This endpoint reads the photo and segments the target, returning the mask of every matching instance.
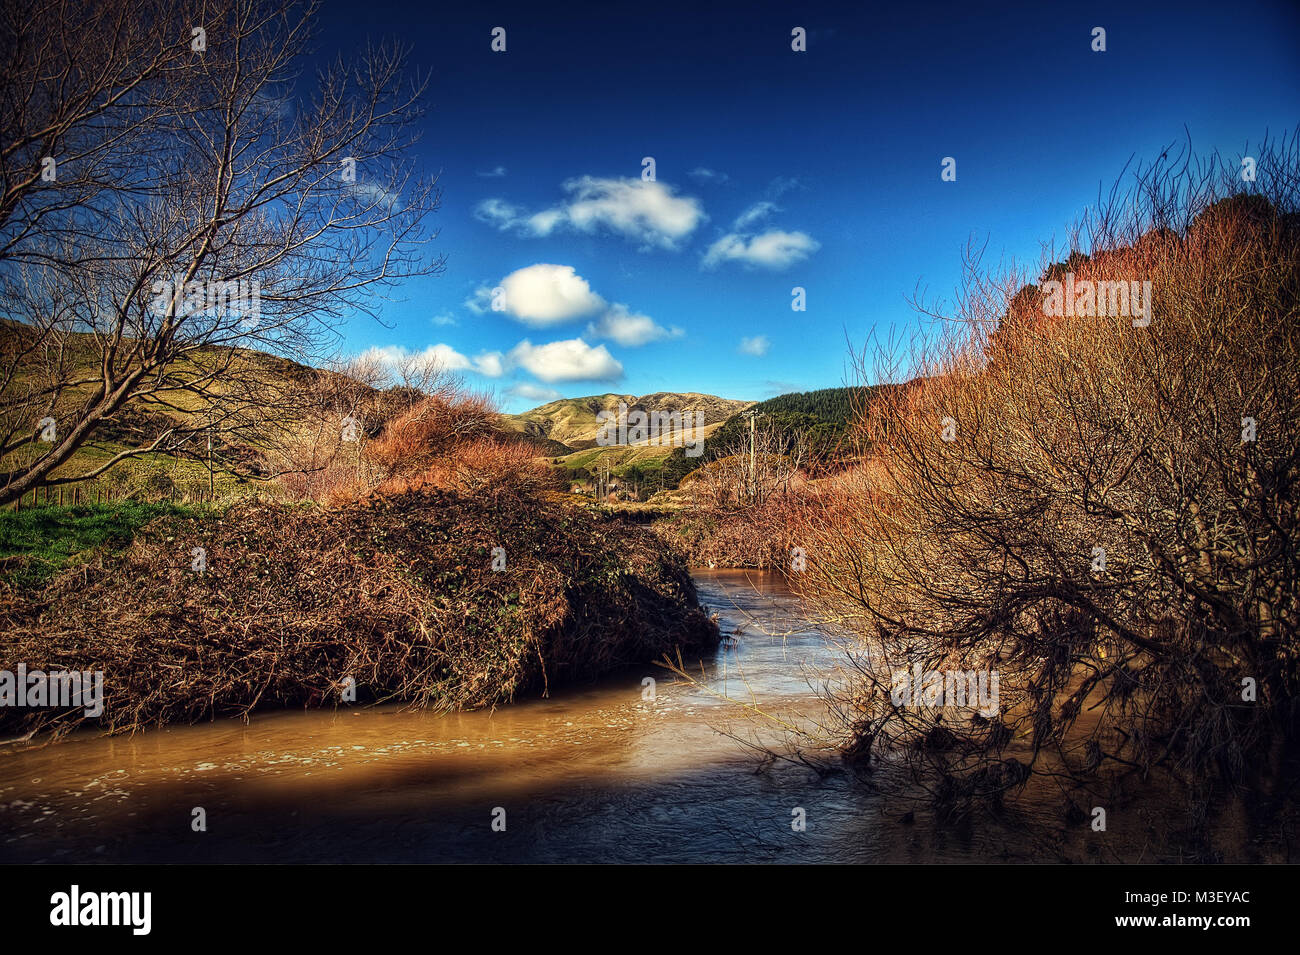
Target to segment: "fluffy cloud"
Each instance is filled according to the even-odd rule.
[[[506,176],[506,171],[505,167],[499,165],[491,169],[478,171],[476,175],[483,178],[500,178]]]
[[[376,362],[394,371],[414,359],[414,364],[437,368],[450,372],[473,371],[488,377],[498,377],[505,372],[500,352],[484,352],[471,359],[448,345],[440,343],[427,347],[419,352],[411,352],[401,346],[378,346],[367,349],[359,358],[364,362]]]
[[[689,197],[675,195],[672,187],[657,181],[645,181],[638,178],[605,178],[583,176],[565,182],[562,188],[569,195],[560,205],[532,214],[502,199],[488,198],[479,203],[475,210],[476,217],[502,231],[509,231],[527,237],[545,237],[561,227],[588,233],[610,231],[641,243],[643,248],[676,249],[706,218],[699,200]]]
[[[767,354],[770,347],[770,341],[764,334],[752,337],[743,337],[738,349],[740,353],[756,357],[761,357]]]
[[[502,199],[490,198],[481,201],[474,210],[475,217],[482,221],[495,226],[504,230],[522,217],[523,211]]]
[[[501,352],[481,352],[475,359],[475,370],[486,377],[496,378],[502,376],[506,372],[504,357]]]
[[[820,248],[820,243],[801,231],[789,232],[773,229],[759,235],[747,236],[734,232],[723,236],[711,245],[704,255],[702,264],[704,268],[715,268],[726,262],[739,262],[749,268],[759,267],[778,271],[805,259]]]
[[[608,339],[631,348],[651,342],[680,336],[684,333],[678,328],[667,329],[656,323],[650,316],[633,312],[626,304],[609,302],[592,290],[589,283],[570,266],[539,263],[512,272],[500,281],[496,309],[532,327],[547,328],[585,317],[591,317],[587,330],[588,337]],[[493,308],[494,289],[483,286],[464,304],[474,312],[484,314]]]
[[[562,397],[562,393],[557,390],[526,382],[514,385],[507,389],[508,394],[530,400],[542,402],[552,401]]]
[[[569,221],[581,231],[591,232],[603,227],[640,241],[647,246],[654,245],[669,249],[675,248],[678,241],[687,237],[704,219],[703,209],[694,198],[674,196],[671,187],[657,181],[645,181],[638,179],[600,179],[588,176],[566,183],[564,188],[572,194],[567,213]]]
[[[401,346],[371,347],[359,356],[360,361],[377,363],[395,372],[409,363],[450,372],[473,372],[488,378],[497,378],[521,368],[547,383],[574,381],[614,381],[623,377],[624,367],[612,356],[604,345],[592,346],[580,338],[534,346],[527,338],[521,341],[508,352],[483,351],[472,359],[446,344],[431,345],[416,353]],[[559,395],[532,383],[518,383],[508,390],[523,397],[551,400]]]
[[[626,347],[638,347],[654,341],[680,337],[685,333],[679,328],[669,329],[659,325],[649,316],[632,313],[628,307],[620,303],[615,303],[599,320],[588,325],[587,334],[594,338],[608,339]]]
[[[571,266],[540,263],[514,271],[501,280],[496,310],[502,311],[524,323],[534,327],[547,327],[590,316],[607,308],[609,304],[591,289],[590,284]],[[485,287],[479,289],[467,304],[480,314],[493,307],[493,290]]]
[[[603,345],[592,347],[579,338],[535,346],[526,339],[517,344],[506,357],[510,365],[521,367],[543,381],[550,383],[565,381],[615,381],[623,376],[623,367]]]

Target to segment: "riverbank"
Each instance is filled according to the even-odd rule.
[[[724,862],[1171,862],[1186,858],[1174,832],[1177,802],[1161,791],[1112,813],[1106,834],[1063,820],[1060,800],[1042,791],[1001,809],[940,818],[924,793],[886,795],[886,764],[864,779],[831,757],[822,766],[761,756],[751,743],[789,753],[781,726],[724,700],[751,701],[773,716],[811,728],[829,719],[819,690],[844,662],[840,650],[807,620],[803,606],[778,574],[696,570],[699,597],[729,639],[696,668],[698,680],[689,684],[648,663],[501,708],[437,714],[394,705],[256,712],[248,721],[224,720],[105,739],[79,732],[61,744],[7,754],[0,788],[0,862],[198,863],[569,862],[711,863]],[[1229,815],[1217,823],[1223,861],[1286,861],[1278,839],[1248,840],[1241,818]],[[504,810],[504,830],[492,828],[496,809]]]
[[[84,723],[114,733],[177,722],[190,723],[270,709],[389,701],[438,710],[485,708],[668,654],[710,651],[720,640],[715,626],[701,610],[685,563],[647,531],[609,523],[544,496],[508,492],[484,497],[425,491],[379,496],[336,509],[251,502],[203,513],[167,512],[141,527],[124,549],[101,548],[87,561],[67,567],[43,588],[7,580],[0,584],[0,623],[7,635],[0,670],[103,672],[103,714],[89,719],[85,708],[1,708],[0,731],[7,738],[68,730]]]
[[[0,778],[0,860],[7,862],[537,862],[829,861],[866,857],[879,846],[874,796],[843,772],[822,778],[804,766],[778,763],[759,773],[754,752],[727,733],[778,745],[782,735],[713,694],[755,699],[780,715],[820,715],[822,705],[808,682],[834,667],[835,653],[818,632],[800,628],[798,601],[777,575],[698,571],[698,595],[730,639],[691,667],[703,685],[681,682],[651,661],[498,708],[440,714],[391,705],[255,712],[250,719],[172,726],[110,739],[77,732],[57,745],[8,754]],[[792,806],[806,808],[810,824],[802,834],[790,829]],[[205,809],[207,831],[192,829],[194,808]],[[505,809],[505,832],[491,828],[494,807]]]
[[[794,568],[801,535],[799,531],[803,518],[796,511],[796,501],[783,501],[726,511],[686,508],[658,516],[651,525],[653,531],[695,567],[787,571]]]

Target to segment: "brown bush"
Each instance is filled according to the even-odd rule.
[[[563,484],[552,469],[535,457],[535,448],[506,436],[477,438],[461,446],[456,454],[447,456],[426,472],[435,485],[475,493],[512,488],[528,490],[557,489]]]
[[[1211,803],[1204,796],[1246,782],[1279,799],[1286,790],[1285,753],[1293,744],[1300,682],[1298,516],[1297,376],[1300,372],[1300,153],[1295,139],[1265,148],[1257,194],[1246,195],[1231,163],[1158,164],[1086,221],[1093,249],[1042,270],[1045,278],[1072,270],[1077,281],[1133,279],[1152,282],[1154,318],[1145,328],[1124,317],[1049,317],[1042,312],[1042,292],[1016,274],[987,277],[974,268],[958,313],[909,365],[916,387],[886,396],[863,426],[878,450],[870,476],[846,474],[825,497],[809,538],[806,590],[830,619],[851,620],[864,645],[857,690],[840,703],[853,731],[849,751],[862,758],[905,759],[946,805],[1000,793],[1047,773],[1065,790],[1098,793],[1123,773],[1164,774],[1185,788],[1201,822]],[[996,670],[1000,675],[1001,712],[990,720],[965,712],[895,704],[890,695],[892,674],[917,662],[926,670]],[[1258,423],[1255,440],[1243,440],[1246,418]],[[1256,701],[1242,699],[1245,679],[1257,686]],[[943,440],[945,418],[956,428],[951,440]]]
[[[497,431],[498,412],[489,397],[447,387],[386,422],[379,437],[367,445],[367,457],[380,468],[385,479],[418,475],[460,453],[464,446],[488,438]]]
[[[490,706],[567,681],[589,679],[625,664],[651,664],[661,656],[706,651],[718,643],[718,630],[698,605],[686,566],[645,530],[599,521],[579,509],[508,491],[489,501],[452,493],[375,495],[335,510],[244,502],[217,516],[162,518],[147,526],[122,557],[67,572],[35,596],[0,591],[0,624],[7,636],[0,651],[0,669],[103,670],[106,712],[91,725],[110,732],[238,715],[260,708],[340,705],[346,679],[353,678],[359,703],[390,700],[438,710]],[[81,711],[23,710],[0,708],[0,731],[6,735],[71,728],[83,720]],[[208,568],[200,575],[190,568],[192,547],[205,548]],[[505,569],[493,570],[496,547],[504,549]]]
[[[789,448],[784,437],[768,425],[755,428],[752,454],[748,435],[720,451],[715,458],[687,475],[679,485],[689,504],[684,512],[656,525],[659,533],[687,554],[694,563],[710,566],[779,569],[790,568],[793,548],[800,545],[813,491],[803,470],[807,462],[806,445],[801,437]]]
[[[421,488],[495,494],[508,487],[525,492],[556,487],[552,470],[536,459],[536,451],[522,438],[501,428],[499,412],[490,396],[466,389],[459,380],[427,366],[406,367],[400,379],[407,383],[378,392],[371,386],[386,382],[379,370],[360,364],[323,378],[322,406],[313,427],[280,444],[281,455],[293,464],[280,479],[293,497],[306,498],[334,506],[359,499],[374,489],[392,493]],[[353,420],[355,441],[342,441],[343,421]],[[423,372],[423,377],[411,384],[415,372]]]

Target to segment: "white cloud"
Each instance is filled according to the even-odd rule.
[[[498,165],[491,169],[478,171],[477,170],[476,175],[483,178],[500,178],[506,176],[506,171],[505,167]]]
[[[612,340],[626,347],[636,347],[655,341],[680,337],[685,333],[679,328],[669,329],[659,325],[648,315],[632,313],[626,305],[615,303],[599,320],[588,325],[587,334],[592,337]]]
[[[532,236],[543,237],[548,235],[565,222],[567,214],[566,209],[552,208],[535,213],[524,220],[524,232]]]
[[[608,351],[604,345],[593,347],[579,338],[535,346],[526,339],[518,343],[508,354],[507,359],[512,366],[520,366],[544,382],[575,381],[613,381],[622,378],[624,368]]]
[[[477,288],[463,303],[464,307],[476,314],[481,315],[489,311],[492,297],[492,289],[485,285]]]
[[[557,390],[526,382],[514,385],[507,389],[507,393],[514,396],[541,402],[553,401],[562,397],[562,393]]]
[[[704,213],[698,201],[692,198],[674,196],[671,187],[657,181],[645,181],[638,179],[600,179],[588,176],[567,182],[564,187],[573,194],[567,215],[576,228],[589,232],[603,226],[652,246],[673,249],[679,240],[686,238],[704,220]]]
[[[704,268],[716,268],[722,263],[734,261],[751,268],[756,267],[779,270],[804,260],[820,248],[820,244],[802,231],[789,232],[773,229],[755,236],[747,236],[735,233],[725,235],[712,244],[704,255],[702,264]]]
[[[448,311],[443,311],[433,316],[431,319],[432,324],[439,326],[457,325],[457,321],[454,315]]]
[[[738,349],[740,353],[756,357],[761,357],[767,354],[770,347],[770,341],[764,334],[752,337],[743,337]]]
[[[566,212],[562,209],[550,209],[532,214],[500,198],[490,198],[481,201],[475,208],[474,217],[503,231],[509,231],[527,237],[546,237],[566,220]]]
[[[499,377],[504,371],[501,354],[497,352],[483,352],[473,360],[448,345],[439,343],[414,353],[402,346],[377,346],[367,349],[359,358],[363,361],[376,361],[394,370],[407,361],[415,359],[416,363],[452,372],[473,371],[488,377]]]
[[[435,364],[445,370],[458,371],[472,369],[473,365],[469,358],[444,344],[431,345],[416,354],[401,346],[375,346],[368,349],[359,357],[363,361],[376,361],[392,369],[413,357],[422,363]]]
[[[404,208],[400,192],[386,187],[376,182],[365,180],[360,180],[345,184],[344,191],[357,199],[366,210],[379,210],[386,214],[395,214]]]
[[[512,223],[521,217],[522,211],[517,207],[501,199],[495,198],[490,198],[482,201],[475,207],[474,214],[476,218],[502,229],[509,227]]]
[[[805,189],[806,187],[802,181],[796,177],[790,177],[776,176],[769,184],[767,188],[767,194],[772,198],[778,198],[788,192],[798,189]]]
[[[443,343],[431,345],[415,353],[400,345],[370,347],[359,356],[359,360],[376,362],[394,372],[413,360],[417,366],[432,367],[449,372],[472,372],[488,378],[497,378],[521,368],[547,383],[567,381],[616,381],[624,375],[623,365],[612,356],[604,345],[592,346],[580,338],[534,346],[527,338],[521,341],[508,352],[484,351],[472,358]],[[522,397],[550,400],[559,396],[535,384],[525,382],[513,385],[509,391]]]
[[[588,233],[607,230],[641,243],[643,248],[675,249],[707,218],[699,201],[695,198],[675,195],[672,187],[660,182],[629,178],[604,178],[585,176],[566,181],[562,187],[569,196],[563,204],[531,214],[502,199],[491,198],[481,201],[475,209],[475,217],[503,231],[510,231],[526,237],[543,237],[565,227]]]
[[[729,181],[729,176],[725,173],[721,172],[705,167],[697,167],[686,174],[698,181],[713,183],[711,182],[724,183]]]
[[[539,263],[512,272],[499,282],[500,293],[496,296],[499,311],[528,325],[540,328],[556,326],[583,317],[592,317],[587,329],[588,337],[608,339],[633,348],[654,341],[679,337],[684,334],[680,328],[665,328],[645,314],[635,312],[623,303],[610,303],[591,289],[590,284],[570,266]],[[492,308],[494,289],[483,286],[464,304],[474,312],[484,314]]]
[[[526,324],[536,327],[548,327],[592,315],[607,308],[607,302],[592,290],[588,281],[578,275],[572,266],[538,263],[512,272],[500,281],[499,309]],[[473,300],[490,309],[492,301],[492,289],[479,289]]]
[[[475,370],[486,377],[498,378],[505,373],[504,356],[499,352],[481,352],[475,359]]]
[[[733,229],[738,232],[745,230],[778,209],[775,203],[763,200],[755,203],[742,213],[734,222]]]

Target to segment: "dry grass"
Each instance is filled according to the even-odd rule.
[[[65,572],[36,597],[0,591],[0,623],[7,635],[0,668],[104,670],[106,711],[92,726],[112,732],[246,714],[257,708],[339,705],[347,677],[354,679],[359,702],[391,700],[438,710],[490,706],[570,680],[588,679],[622,665],[648,662],[679,646],[687,654],[715,646],[719,634],[698,605],[687,569],[646,531],[600,522],[580,510],[505,489],[489,500],[437,491],[371,496],[336,510],[247,502],[214,517],[167,517],[147,525],[124,555]],[[5,735],[73,728],[83,714],[3,710],[0,715]],[[206,550],[207,573],[190,570],[194,547]],[[491,570],[494,547],[505,548],[506,570]]]
[[[1300,674],[1300,555],[1298,391],[1300,364],[1300,156],[1295,139],[1265,149],[1269,172],[1246,197],[1231,164],[1156,165],[1089,221],[1090,253],[1050,270],[1083,279],[1151,281],[1155,312],[1149,327],[1134,327],[1129,317],[1048,317],[1025,276],[972,273],[966,296],[905,370],[920,383],[877,404],[862,426],[880,452],[870,468],[838,481],[809,537],[806,590],[826,616],[862,638],[867,650],[857,695],[842,702],[855,756],[874,759],[906,757],[943,803],[997,795],[1041,772],[1068,793],[1105,792],[1105,781],[1126,774],[1166,774],[1187,791],[1199,822],[1210,809],[1207,793],[1249,786],[1267,800],[1286,796],[1285,751],[1294,744]],[[930,670],[997,670],[1001,677],[1001,713],[992,720],[892,703],[890,674],[915,662]],[[1242,440],[1245,417],[1258,423],[1255,440]],[[1255,701],[1242,699],[1245,679],[1258,687]],[[953,440],[943,440],[945,418],[954,424]]]

